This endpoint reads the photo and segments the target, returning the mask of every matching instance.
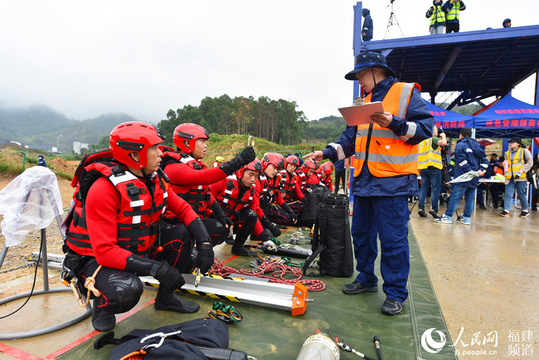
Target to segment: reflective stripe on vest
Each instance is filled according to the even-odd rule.
[[[165,185],[154,172],[151,180],[154,185],[154,192],[153,196],[148,192],[145,182],[114,163],[97,161],[85,167],[86,176],[92,177],[94,181],[101,176],[107,178],[115,187],[120,195],[120,208],[117,215],[117,245],[140,256],[152,245],[159,228],[161,216],[166,210],[168,192]],[[75,195],[73,219],[69,225],[66,235],[66,244],[80,255],[95,256],[92,247],[89,236],[82,199]],[[85,189],[86,193],[93,183],[84,182],[82,175],[79,179],[89,188]],[[78,183],[77,192],[82,192]]]
[[[407,174],[417,174],[417,145],[412,145],[405,142],[414,136],[417,126],[414,122],[408,122],[408,129],[407,133],[401,136],[397,136],[392,130],[380,127],[378,124],[369,124],[359,125],[356,136],[356,142],[354,160],[354,178],[360,175],[364,162],[368,157],[367,165],[371,174],[376,177],[386,177],[397,176]],[[412,83],[404,83],[400,82],[394,84],[389,90],[382,102],[385,110],[399,117],[405,119],[409,101],[415,86],[419,89],[419,85]],[[366,104],[371,101],[371,93],[365,99]]]
[[[440,5],[437,5],[433,7],[435,7],[435,11],[433,13],[430,18],[430,25],[434,25],[436,23],[442,23],[446,21],[445,13],[442,9]]]
[[[458,3],[454,4],[451,10],[447,13],[446,18],[448,20],[452,20],[456,19],[457,21],[459,20],[460,6],[460,0]]]
[[[432,137],[423,141],[419,144],[418,165],[418,170],[426,169],[429,167],[434,167],[438,169],[442,169],[443,167],[440,147],[438,146],[435,151],[432,147]]]
[[[505,155],[505,158],[508,162],[508,171],[504,173],[505,179],[509,180],[513,177],[517,178],[516,173],[521,170],[525,163],[525,159],[524,152],[523,148],[519,148],[516,152],[513,158],[510,157],[511,150],[508,150]]]

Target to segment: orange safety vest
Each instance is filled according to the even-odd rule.
[[[358,125],[356,140],[354,160],[354,177],[359,176],[362,170],[364,162],[368,155],[368,160],[367,165],[371,174],[376,177],[390,177],[408,174],[417,174],[418,170],[418,146],[404,142],[411,137],[407,135],[397,136],[391,129],[380,127],[377,123]],[[401,118],[405,118],[408,106],[414,87],[420,89],[419,84],[398,82],[391,87],[384,98],[382,102],[385,111],[387,111]],[[363,102],[367,103],[371,102],[372,94],[369,94]],[[416,123],[410,122],[409,127],[415,127]]]

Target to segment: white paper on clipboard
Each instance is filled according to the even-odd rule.
[[[373,123],[369,116],[377,112],[384,112],[382,102],[372,102],[370,103],[365,103],[361,105],[357,105],[348,107],[338,108],[338,109],[349,126]]]

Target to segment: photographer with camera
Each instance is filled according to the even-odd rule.
[[[433,6],[430,7],[426,13],[426,17],[430,19],[430,23],[429,30],[430,35],[443,34],[444,29],[446,24],[446,16],[444,11],[442,8],[443,3],[442,0],[433,0]]]
[[[418,169],[420,170],[421,182],[420,193],[418,207],[418,213],[420,217],[427,217],[425,210],[425,201],[430,186],[432,185],[431,200],[431,208],[429,212],[434,218],[439,218],[438,210],[439,204],[439,198],[441,190],[442,173],[443,165],[441,152],[441,148],[448,144],[446,136],[441,127],[440,132],[436,126],[433,129],[433,137],[425,140],[419,144],[418,163]]]

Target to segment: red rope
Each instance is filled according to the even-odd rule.
[[[226,265],[222,262],[216,259],[215,259],[212,268],[210,269],[210,273],[214,273],[220,276],[230,276],[232,273],[259,277],[267,279],[271,282],[281,284],[294,285],[298,282],[306,286],[309,291],[321,291],[325,289],[325,283],[320,280],[300,280],[303,274],[301,268],[292,267],[276,261],[266,260],[260,265],[252,271],[243,269],[236,269]],[[287,274],[295,275],[296,279],[289,280],[283,277]],[[272,276],[264,275],[264,273],[272,272]]]

